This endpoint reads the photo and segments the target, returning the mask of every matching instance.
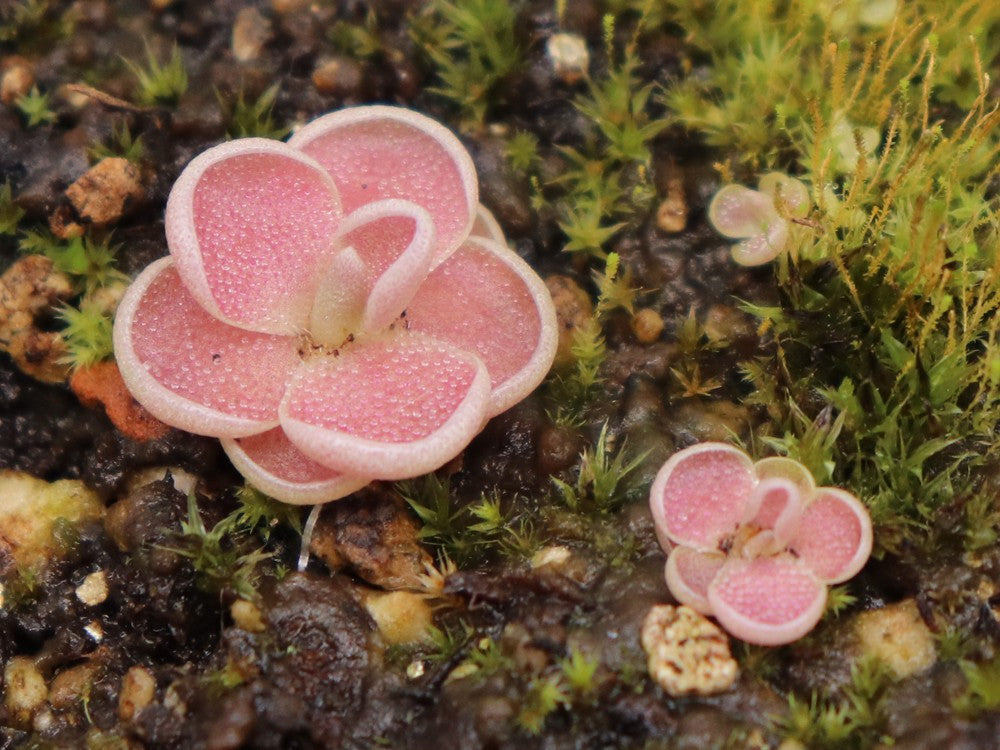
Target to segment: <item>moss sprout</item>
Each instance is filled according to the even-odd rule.
[[[497,101],[499,84],[522,65],[522,53],[517,43],[514,30],[518,4],[488,0],[433,0],[413,21],[413,35],[436,67],[439,83],[429,90],[458,106],[465,129],[477,129],[483,126],[493,104]]]
[[[205,526],[195,495],[191,493],[188,497],[187,517],[181,523],[176,545],[162,547],[190,560],[200,586],[208,592],[220,594],[228,589],[243,599],[256,600],[257,567],[273,555],[260,548],[250,549],[245,538],[245,533],[238,527],[236,515],[227,516],[210,529]]]
[[[135,97],[138,103],[150,106],[175,104],[188,89],[188,75],[179,48],[175,45],[167,62],[162,64],[158,60],[151,49],[146,49],[146,61],[144,66],[129,60],[123,60],[136,79]]]
[[[87,236],[62,240],[43,230],[26,230],[21,237],[19,245],[22,252],[42,254],[51,259],[57,269],[69,275],[73,280],[78,291],[90,293],[114,283],[127,281],[127,277],[117,270],[116,265],[117,246],[111,244],[109,235],[99,239]]]
[[[231,138],[258,137],[279,139],[288,134],[290,128],[277,125],[272,112],[279,88],[276,84],[264,90],[256,99],[250,100],[245,97],[245,92],[241,90],[233,101],[217,92],[217,96],[227,124],[227,135]]]
[[[612,450],[611,440],[608,435],[608,426],[605,422],[593,448],[585,450],[581,456],[580,465],[575,483],[571,484],[556,477],[551,478],[565,505],[572,511],[604,514],[616,510],[628,499],[633,488],[628,477],[640,466],[647,454],[632,456],[623,445],[616,451]]]
[[[13,201],[11,184],[8,179],[0,187],[0,235],[13,235],[17,233],[19,223],[25,212]]]
[[[108,143],[97,143],[87,151],[91,161],[95,163],[105,158],[114,157],[124,158],[140,167],[144,159],[145,151],[142,136],[133,136],[127,121],[118,121],[113,126],[111,137]]]
[[[48,93],[42,93],[35,85],[30,92],[19,97],[16,101],[16,106],[24,117],[27,127],[32,128],[40,125],[52,123],[56,120],[56,114],[51,108]]]
[[[67,352],[61,361],[74,369],[91,365],[109,359],[113,356],[112,328],[113,324],[112,319],[101,305],[85,298],[78,308],[67,304],[58,311],[58,316],[64,324],[62,334],[66,342]]]

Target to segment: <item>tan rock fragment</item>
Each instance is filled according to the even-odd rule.
[[[376,623],[385,642],[392,645],[416,644],[427,641],[430,628],[433,622],[431,608],[424,595],[406,591],[378,592],[371,591],[364,596],[363,603],[368,613]]]
[[[727,690],[735,683],[739,672],[737,663],[731,656],[727,637],[720,628],[687,606],[656,605],[652,608],[644,619],[641,632],[641,642],[648,659],[648,670],[653,679],[671,696],[715,694]]]
[[[265,632],[266,626],[260,610],[257,605],[250,601],[242,599],[237,599],[230,607],[230,613],[236,626],[247,632],[256,633]]]
[[[255,7],[245,7],[238,12],[233,26],[231,40],[231,48],[235,59],[241,62],[247,62],[258,58],[264,46],[271,39],[271,23]]]
[[[590,56],[586,41],[581,35],[571,33],[560,32],[552,35],[546,43],[546,51],[556,76],[566,83],[571,85],[579,81],[587,75],[590,62]]]
[[[545,283],[552,297],[555,306],[559,335],[559,340],[554,364],[556,367],[573,362],[574,358],[571,351],[574,333],[578,330],[594,324],[593,307],[590,297],[572,278],[562,275],[553,275],[546,278]]]
[[[705,316],[704,331],[710,341],[721,343],[730,343],[738,339],[755,336],[755,327],[753,321],[749,316],[738,309],[729,305],[715,304],[710,307]]]
[[[79,601],[88,606],[96,606],[102,603],[107,599],[109,592],[107,578],[103,570],[98,570],[86,576],[81,584],[75,589],[75,594]]]
[[[667,233],[678,233],[684,230],[687,224],[689,209],[685,194],[683,179],[678,173],[670,177],[667,182],[667,195],[657,208],[656,220],[658,228]]]
[[[16,55],[4,58],[0,65],[0,102],[8,106],[14,104],[17,99],[29,93],[35,81],[32,65],[27,59]]]
[[[99,668],[96,664],[86,663],[71,668],[65,669],[53,678],[48,693],[48,701],[54,708],[70,708],[85,694],[97,673]]]
[[[33,715],[47,701],[48,691],[45,680],[31,658],[23,656],[15,656],[8,662],[4,672],[4,702],[10,718],[17,726],[25,726],[29,724]]]
[[[61,239],[68,240],[81,236],[85,233],[86,229],[76,218],[73,209],[67,204],[60,204],[49,217],[49,229],[54,236]]]
[[[530,564],[533,569],[537,569],[547,565],[551,565],[558,568],[562,566],[571,559],[572,553],[568,547],[560,545],[553,545],[544,547],[537,551],[532,557]]]
[[[110,157],[102,160],[69,186],[66,191],[66,195],[81,218],[95,225],[108,225],[118,220],[145,197],[140,170],[128,160],[121,157]]]
[[[886,665],[897,680],[922,672],[934,664],[937,657],[934,636],[921,617],[915,599],[911,598],[879,609],[859,613],[854,622],[854,633],[862,656],[873,656]]]
[[[315,527],[310,549],[332,569],[347,565],[369,583],[387,590],[409,589],[422,591],[424,573],[432,560],[419,541],[419,529],[392,493],[371,489],[360,502],[344,501],[328,506]]]
[[[0,575],[15,569],[28,569],[42,566],[58,552],[54,531],[55,522],[60,519],[74,523],[102,518],[103,506],[96,494],[78,480],[65,480],[49,483],[20,472],[0,470]]]
[[[144,708],[151,703],[155,695],[156,685],[155,678],[148,668],[137,666],[130,668],[123,678],[119,695],[118,716],[123,721],[131,721]]]
[[[663,319],[658,312],[650,308],[642,308],[637,310],[631,321],[631,326],[639,342],[645,344],[651,344],[658,340],[664,328],[665,324]]]
[[[747,407],[728,400],[720,400],[707,402],[686,399],[671,412],[677,426],[689,432],[701,441],[725,442],[734,434],[743,434],[749,424],[750,414]]]
[[[72,288],[68,277],[55,269],[51,260],[41,255],[28,255],[16,261],[0,277],[0,349],[7,352],[22,371],[43,382],[55,383],[64,381],[69,369],[59,361],[66,353],[65,343],[59,333],[42,330],[36,326],[36,318],[49,315],[58,304],[72,296]]]
[[[320,93],[332,95],[345,95],[357,92],[362,82],[363,73],[360,65],[352,59],[344,57],[337,57],[320,61],[317,65],[312,75],[313,84]]]

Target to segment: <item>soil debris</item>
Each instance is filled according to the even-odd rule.
[[[396,497],[385,489],[369,488],[356,495],[328,506],[315,527],[310,549],[334,571],[347,566],[369,583],[387,590],[407,589],[422,590],[424,573],[431,564],[431,558],[418,541],[419,530]]]
[[[141,173],[137,167],[126,159],[121,157],[108,157],[99,162],[67,188],[66,196],[81,219],[88,223],[98,226],[105,226],[116,222],[138,205],[144,197],[145,192]]]
[[[720,628],[687,606],[657,605],[650,610],[643,622],[641,636],[642,645],[648,657],[648,672],[668,694],[673,696],[714,694],[730,689],[739,675],[738,663],[731,656],[727,637]]]
[[[58,332],[43,330],[42,323],[53,314],[58,304],[70,298],[72,294],[72,286],[68,277],[54,268],[53,260],[39,255],[28,255],[14,262],[0,277],[0,349],[7,352],[23,372],[43,382],[56,383],[64,381],[68,373],[68,367],[61,361],[66,353],[65,343]]]
[[[170,429],[167,425],[154,417],[133,398],[124,383],[116,363],[111,360],[75,369],[69,380],[70,387],[84,405],[92,408],[100,405],[104,409],[112,423],[124,434],[133,439],[141,442],[160,438],[166,435]]]

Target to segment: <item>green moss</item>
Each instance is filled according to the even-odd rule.
[[[577,698],[586,700],[592,698],[597,688],[596,681],[597,673],[601,663],[599,657],[588,655],[573,647],[568,656],[559,661],[559,667],[567,685]]]
[[[91,365],[112,358],[114,349],[112,338],[113,320],[103,307],[90,300],[83,299],[79,308],[67,304],[58,311],[58,317],[64,324],[62,334],[67,346],[67,353],[60,361],[74,369]]]
[[[462,650],[470,641],[475,633],[474,628],[464,621],[460,621],[455,624],[441,627],[431,626],[428,630],[428,635],[431,645],[431,649],[423,654],[424,658],[433,662],[444,663],[448,662]]]
[[[434,65],[439,83],[428,90],[457,105],[464,129],[479,129],[484,125],[488,116],[498,106],[500,84],[522,65],[522,52],[515,38],[514,27],[520,3],[491,0],[432,0],[412,22],[413,36]]]
[[[937,101],[969,107],[976,98],[983,61],[993,60],[1000,48],[1000,13],[995,6],[969,1],[938,3],[927,0],[899,3],[896,18],[874,27],[855,15],[839,13],[848,5],[770,0],[724,0],[720,2],[667,2],[671,20],[684,29],[698,54],[708,56],[703,75],[688,77],[668,89],[664,97],[674,120],[703,134],[709,144],[724,148],[738,163],[756,168],[782,166],[788,149],[814,137],[829,147],[830,126],[845,118],[857,125],[881,129],[893,109],[893,96],[901,80],[928,87]],[[933,81],[924,78],[922,69],[931,58],[934,62]]]
[[[273,530],[282,525],[289,527],[301,536],[302,530],[301,512],[298,506],[280,502],[266,495],[247,483],[236,492],[238,506],[232,515],[232,526],[244,534],[256,534],[265,543],[269,541]]]
[[[145,153],[141,135],[134,138],[126,121],[121,121],[114,124],[111,137],[108,143],[99,143],[88,149],[88,157],[95,163],[105,158],[114,157],[124,158],[136,165],[141,166]]]
[[[4,182],[0,188],[0,235],[13,235],[17,233],[19,223],[24,214],[23,210],[14,203],[11,184],[9,180]]]
[[[197,577],[199,586],[210,593],[219,593],[230,590],[238,596],[248,600],[256,599],[256,585],[259,565],[272,555],[260,548],[252,549],[247,542],[245,530],[240,527],[235,513],[226,517],[209,529],[204,524],[194,493],[188,495],[188,515],[181,523],[176,545],[163,548],[189,559]]]
[[[556,477],[551,478],[564,504],[572,511],[599,514],[607,514],[619,509],[632,494],[635,489],[629,481],[629,477],[645,459],[646,454],[631,456],[623,444],[618,450],[612,450],[607,433],[608,426],[605,422],[593,449],[587,448],[581,456],[576,481],[570,484]]]
[[[164,65],[159,62],[150,48],[146,50],[146,62],[144,66],[129,60],[123,60],[136,79],[135,97],[137,102],[143,105],[174,105],[186,91],[188,84],[188,75],[179,48],[175,45],[172,50],[170,58]]]
[[[76,9],[72,8],[59,13],[59,4],[49,0],[22,0],[0,4],[0,43],[8,43],[16,45],[21,49],[45,49],[60,39],[70,35],[74,29]]]
[[[384,48],[379,31],[379,18],[375,8],[369,8],[362,24],[353,24],[343,19],[336,21],[329,29],[327,36],[337,51],[356,59],[368,59],[373,58],[383,53]]]
[[[568,687],[560,674],[551,674],[538,677],[531,681],[527,693],[524,697],[521,708],[516,719],[518,725],[528,733],[536,736],[543,730],[546,718],[560,707],[569,707],[571,703]]]
[[[60,240],[44,229],[24,231],[18,246],[22,252],[44,255],[52,260],[56,269],[70,276],[78,293],[88,293],[117,282],[127,282],[128,278],[116,269],[117,246],[111,244],[109,235],[100,239],[88,236],[78,237],[67,240]]]
[[[21,96],[16,100],[15,105],[24,117],[27,127],[32,128],[44,124],[50,124],[56,120],[56,114],[51,108],[49,100],[49,94],[40,92],[37,86],[33,86],[30,92]]]
[[[564,167],[559,176],[549,184],[556,189],[554,201],[560,220],[559,225],[568,240],[563,249],[569,252],[583,252],[600,259],[606,258],[605,246],[635,218],[645,213],[654,197],[654,191],[649,178],[651,159],[651,142],[668,124],[666,120],[653,116],[650,101],[653,85],[642,82],[638,75],[637,37],[650,17],[644,12],[635,23],[633,34],[620,53],[614,45],[616,17],[605,15],[605,63],[603,75],[587,78],[585,88],[574,98],[574,105],[592,126],[583,149],[564,147],[558,149],[564,160]]]
[[[429,474],[422,477],[398,483],[397,490],[421,521],[420,538],[437,549],[442,560],[450,560],[462,568],[483,563],[498,556],[521,558],[529,557],[544,543],[521,497],[503,498],[497,493],[483,493],[476,501],[463,503],[453,495],[448,480]]]
[[[772,729],[780,738],[795,740],[812,749],[821,750],[867,750],[892,739],[884,735],[887,719],[884,703],[886,691],[891,682],[890,674],[881,662],[874,658],[861,660],[852,666],[850,682],[840,697],[821,697],[814,693],[807,702],[791,692],[787,697],[787,710],[782,716],[772,718]]]
[[[278,83],[264,90],[254,101],[247,100],[241,89],[234,102],[217,91],[217,97],[223,112],[223,116],[227,123],[227,135],[231,138],[256,137],[279,139],[288,134],[289,128],[277,124],[273,116],[273,108],[279,89]]]
[[[876,525],[876,552],[899,551],[906,538],[930,548],[949,530],[938,527],[939,512],[956,495],[975,496],[979,468],[998,446],[994,428],[1000,417],[1000,355],[996,312],[1000,304],[1000,203],[994,189],[1000,145],[1000,113],[990,108],[984,62],[1000,53],[1000,9],[962,1],[942,7],[921,2],[900,4],[896,19],[874,26],[857,14],[833,17],[829,7],[759,0],[737,10],[735,2],[671,4],[675,18],[711,59],[708,76],[690,77],[668,88],[664,97],[675,118],[730,157],[723,176],[768,167],[794,173],[811,189],[811,214],[793,227],[792,250],[775,265],[779,296],[773,305],[745,307],[760,320],[766,343],[763,355],[742,365],[753,392],[746,400],[768,418],[757,433],[758,444],[805,461],[819,480],[849,487],[869,505]],[[973,501],[967,512],[978,519],[990,509]],[[973,548],[983,541],[968,535],[967,542]],[[729,22],[736,11],[746,23]]]
[[[953,705],[956,710],[968,716],[973,717],[985,711],[993,711],[1000,707],[1000,657],[995,657],[991,660],[980,663],[966,661],[960,662],[966,681],[965,691],[954,701]]]

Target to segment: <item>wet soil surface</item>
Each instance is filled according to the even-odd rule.
[[[740,269],[704,219],[704,207],[718,185],[710,151],[669,129],[654,144],[654,165],[681,173],[688,206],[685,229],[671,233],[657,226],[656,203],[626,226],[610,243],[643,291],[638,302],[664,319],[664,332],[641,343],[628,315],[618,310],[607,319],[602,391],[579,426],[554,425],[544,393],[536,395],[491,421],[456,463],[442,470],[458,507],[495,492],[542,545],[570,551],[559,564],[530,565],[530,555],[472,549],[429,599],[440,638],[416,647],[389,643],[363,602],[398,579],[384,573],[386,528],[417,528],[393,486],[378,486],[336,504],[332,552],[315,554],[306,572],[294,572],[299,536],[282,523],[268,537],[252,615],[234,616],[234,588],[206,586],[189,557],[175,549],[189,506],[173,477],[136,482],[146,469],[162,466],[197,479],[198,500],[208,529],[234,509],[241,482],[215,441],[172,430],[160,439],[140,443],[122,434],[99,410],[84,407],[64,384],[40,384],[0,354],[0,466],[47,480],[80,479],[107,504],[106,519],[70,529],[51,563],[32,581],[9,575],[0,620],[0,660],[29,656],[49,690],[27,715],[7,701],[0,711],[1,747],[298,748],[427,748],[776,747],[772,718],[787,710],[785,691],[836,695],[850,679],[853,649],[844,614],[801,643],[769,653],[739,652],[744,674],[729,692],[710,698],[670,698],[647,676],[638,627],[651,605],[671,601],[662,578],[663,557],[644,506],[649,481],[664,456],[695,441],[746,433],[757,416],[736,403],[746,389],[735,366],[759,346],[752,326],[737,309],[737,300],[770,300],[769,271]],[[345,105],[381,101],[413,107],[457,128],[456,114],[432,92],[433,70],[407,31],[421,4],[401,0],[321,2],[75,2],[21,4],[47,7],[22,36],[0,37],[4,67],[23,55],[40,90],[52,93],[53,122],[29,128],[17,108],[0,104],[0,184],[9,181],[28,227],[48,226],[55,216],[75,221],[64,191],[90,167],[87,149],[125,125],[143,144],[143,193],[113,225],[119,268],[130,276],[167,251],[161,218],[170,185],[192,156],[226,138],[226,109],[239,96],[250,102],[275,83],[274,121],[289,126]],[[545,148],[585,144],[588,126],[571,103],[576,88],[556,77],[543,45],[557,27],[552,3],[531,2],[520,11],[517,31],[529,64],[503,84],[490,131],[461,135],[479,169],[481,197],[508,233],[512,246],[544,276],[562,274],[593,296],[592,276],[576,256],[560,252],[565,240],[551,211],[533,208],[530,183],[510,168],[498,132],[530,131]],[[993,643],[1000,634],[988,584],[1000,571],[997,555],[985,555],[972,565],[944,552],[939,560],[875,560],[851,586],[855,613],[914,598],[928,623],[936,610]],[[960,668],[944,662],[890,685],[882,699],[886,732],[898,748],[995,748],[1000,719],[988,712],[969,720],[950,707],[965,685]],[[594,443],[605,421],[614,440],[646,455],[626,503],[612,513],[587,517],[558,510],[550,474],[573,480],[581,450]],[[135,108],[110,99],[132,100],[136,81],[121,59],[143,60],[147,49],[163,61],[176,43],[191,81],[176,107]],[[677,330],[690,311],[701,321],[713,320],[723,344],[700,364],[721,385],[710,397],[683,396],[672,373],[678,361]],[[532,730],[529,714],[546,679],[574,651],[593,655],[600,663],[586,694],[554,703]],[[670,29],[643,37],[641,77],[655,83],[677,73],[682,30]],[[381,51],[363,60],[344,59],[327,32],[338,21],[366,28],[380,39]],[[604,6],[596,0],[570,1],[566,23],[598,50]],[[235,60],[234,24],[254,6],[266,31],[255,55]],[[76,588],[95,570],[105,573],[109,595],[94,606],[81,601]],[[343,62],[335,80],[318,83],[313,72],[332,57]],[[0,269],[19,257],[15,238],[0,236]],[[77,97],[59,87],[84,81],[110,98]],[[71,35],[45,41],[68,12],[75,19]],[[149,687],[132,707],[127,674]],[[10,24],[16,3],[2,3],[0,17]],[[419,569],[423,552],[409,555]]]

